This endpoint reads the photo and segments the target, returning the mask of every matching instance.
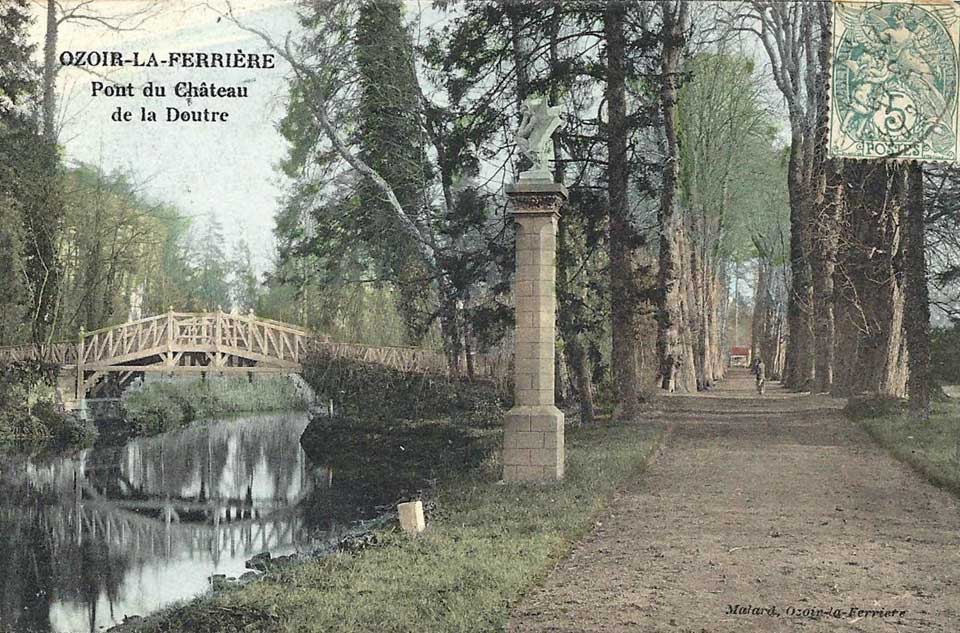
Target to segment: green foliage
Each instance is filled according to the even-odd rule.
[[[455,112],[422,99],[415,70],[420,60],[411,43],[400,2],[346,3],[323,1],[305,9],[303,50],[336,50],[327,64],[306,59],[311,72],[292,81],[289,107],[280,129],[291,145],[282,169],[294,182],[276,222],[279,263],[268,281],[271,295],[296,301],[274,309],[298,314],[317,331],[344,339],[372,341],[335,333],[358,332],[363,319],[369,320],[368,332],[380,324],[395,344],[442,345],[451,355],[462,347],[465,320],[482,344],[498,337],[511,313],[503,308],[504,281],[512,267],[512,253],[499,202],[476,180],[478,164],[470,114]],[[374,168],[393,189],[403,212],[416,227],[416,238],[370,182],[351,169],[330,148],[316,121],[315,103],[324,101],[333,124],[352,150]],[[336,310],[337,300],[354,305],[379,297],[378,308],[359,317]],[[429,244],[436,262],[428,262],[418,251],[421,244]]]
[[[82,325],[87,331],[126,321],[135,298],[139,295],[141,316],[147,316],[167,311],[171,306],[178,310],[212,310],[221,305],[227,311],[234,304],[245,309],[255,305],[259,291],[248,248],[240,244],[235,258],[227,257],[222,227],[215,218],[196,226],[177,208],[146,198],[130,175],[124,172],[105,173],[91,165],[79,165],[65,172],[64,229],[61,244],[63,279],[60,289],[60,317],[56,340],[73,340]]]
[[[27,0],[0,0],[0,134],[25,113],[20,109],[34,96],[37,85],[37,73],[31,59],[35,46],[28,41],[28,31],[31,20],[31,12]]]
[[[688,60],[684,69],[691,75],[681,88],[678,103],[681,156],[681,195],[684,206],[697,217],[701,230],[707,231],[712,222],[717,222],[716,232],[702,238],[707,249],[712,245],[721,254],[741,261],[757,256],[757,249],[752,237],[759,232],[767,239],[769,221],[785,222],[789,207],[786,197],[786,173],[774,147],[776,126],[764,103],[762,82],[750,58],[739,54],[717,53],[700,53]]]
[[[936,381],[946,385],[955,385],[960,384],[960,329],[955,325],[951,327],[934,328],[931,332],[931,374]]]
[[[208,216],[196,252],[198,261],[195,271],[195,292],[192,298],[195,305],[202,310],[214,310],[219,307],[225,309],[231,304],[228,279],[229,273],[229,263],[224,250],[223,226],[216,216]]]
[[[907,403],[904,399],[889,397],[864,396],[864,397],[850,397],[844,409],[845,414],[853,419],[873,419],[897,415],[907,410]]]
[[[355,30],[357,67],[360,83],[360,94],[358,118],[360,156],[390,184],[404,212],[415,222],[419,222],[422,211],[429,203],[428,189],[433,177],[432,168],[426,158],[424,136],[421,132],[419,90],[414,72],[413,48],[402,21],[402,4],[396,1],[361,3]],[[412,341],[418,342],[427,331],[432,309],[429,279],[432,274],[421,262],[409,235],[402,230],[379,190],[368,179],[361,183],[359,213],[354,216],[363,240],[381,267],[381,274],[389,274],[399,290],[398,307]]]
[[[59,279],[57,244],[60,234],[62,209],[59,154],[57,148],[39,136],[35,114],[38,98],[38,71],[31,59],[36,49],[30,41],[31,10],[26,0],[0,0],[0,254],[0,268],[9,279],[0,285],[0,316],[5,322],[0,333],[0,343],[28,336],[36,343],[46,342],[55,317]],[[29,236],[31,248],[23,249],[23,236]],[[24,326],[14,328],[18,322]]]
[[[12,345],[29,339],[29,331],[31,296],[25,278],[23,247],[23,224],[17,207],[12,200],[5,198],[0,193],[0,270],[7,272],[0,276],[0,345]]]
[[[143,199],[128,175],[121,172],[105,174],[93,166],[81,165],[65,173],[65,239],[61,248],[65,258],[61,305],[64,316],[58,338],[71,340],[80,326],[90,330],[126,320],[130,295],[137,287],[153,290],[156,283],[163,279],[163,257],[161,249],[166,239],[167,222],[176,221],[167,211]]]
[[[306,255],[288,261],[267,276],[266,289],[258,295],[256,314],[282,322],[303,324],[311,331],[324,335],[337,342],[360,342],[370,345],[401,346],[409,342],[403,320],[396,308],[397,292],[391,285],[329,280],[316,275],[317,257]],[[430,339],[423,342],[425,347],[433,347],[434,340]]]
[[[13,207],[21,220],[20,235],[29,237],[30,248],[23,248],[18,256],[19,267],[30,303],[30,321],[31,335],[34,343],[44,343],[50,340],[52,327],[56,319],[57,301],[60,286],[61,272],[58,261],[63,209],[63,185],[58,149],[39,136],[31,120],[8,127],[0,126],[0,204]],[[4,213],[11,218],[15,215]]]
[[[50,440],[67,445],[80,445],[90,442],[97,433],[94,428],[62,413],[58,410],[56,393],[53,384],[56,374],[56,367],[30,362],[14,362],[0,365],[0,440],[24,439],[37,440]]]
[[[252,253],[248,243],[242,239],[236,245],[234,256],[230,264],[230,289],[231,305],[242,313],[246,313],[257,308],[260,291],[258,279],[253,264]]]
[[[322,354],[314,353],[304,361],[303,377],[312,387],[322,402],[333,401],[335,410],[339,416],[379,424],[401,420],[419,420],[455,415],[467,421],[491,419],[494,413],[509,405],[506,394],[499,392],[496,385],[483,382],[472,383],[443,376],[407,373],[377,365],[342,359],[332,359]]]
[[[230,415],[245,412],[274,411],[305,408],[307,404],[292,382],[284,376],[255,376],[252,383],[245,377],[209,377],[205,380],[189,379],[172,381],[160,380],[147,382],[141,389],[130,389],[123,394],[123,407],[130,430],[134,435],[151,435],[177,428],[196,420]]]

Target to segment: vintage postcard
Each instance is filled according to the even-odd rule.
[[[944,0],[0,0],[0,633],[667,633],[956,633],[960,621],[960,4]]]

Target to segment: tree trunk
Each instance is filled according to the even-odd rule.
[[[449,374],[453,377],[460,377],[464,369],[462,362],[464,349],[463,345],[464,339],[462,312],[460,308],[456,290],[445,278],[441,277],[439,281],[440,301],[439,319],[443,349],[447,362]]]
[[[905,378],[902,334],[904,310],[902,237],[901,222],[906,189],[905,168],[880,161],[850,162],[844,164],[845,220],[841,225],[841,246],[843,253],[838,260],[838,267],[842,266],[837,282],[837,313],[838,317],[836,353],[837,364],[833,393],[847,396],[859,393],[899,397],[905,394]]]
[[[754,315],[752,350],[752,359],[762,358],[767,369],[767,375],[771,380],[781,378],[783,369],[783,330],[782,313],[778,302],[774,298],[776,271],[768,260],[761,259],[758,263],[757,284]]]
[[[812,390],[816,393],[826,393],[831,391],[833,381],[835,337],[834,279],[837,251],[837,224],[839,208],[842,204],[843,189],[839,181],[838,166],[831,160],[825,166],[825,172],[819,185],[815,202],[816,216],[813,241],[815,254],[811,258],[811,268],[813,280],[814,308],[814,329],[816,333],[814,345],[814,379]]]
[[[472,337],[469,325],[469,321],[465,321],[464,344],[464,348],[466,359],[467,377],[472,383],[476,378],[476,372],[474,354],[474,348],[472,342]]]
[[[817,7],[821,33],[818,51],[817,128],[815,138],[814,161],[815,187],[811,258],[810,262],[813,286],[814,305],[813,324],[816,333],[814,347],[814,379],[812,390],[816,393],[826,393],[831,391],[833,379],[835,324],[833,281],[837,246],[837,221],[843,190],[839,172],[840,166],[838,162],[827,158],[826,149],[829,139],[829,112],[826,98],[832,41],[831,18],[831,5]]]
[[[788,172],[788,188],[790,203],[790,250],[791,280],[788,304],[788,340],[785,367],[785,386],[802,391],[810,385],[813,369],[813,341],[811,323],[813,295],[811,281],[810,265],[805,246],[805,234],[808,224],[810,203],[803,176],[802,135],[795,131],[792,140]]]
[[[690,249],[688,262],[690,273],[688,277],[691,291],[690,302],[691,309],[690,331],[693,335],[692,340],[695,366],[696,382],[697,391],[707,389],[706,362],[709,331],[706,325],[706,316],[707,306],[705,302],[706,295],[705,290],[706,280],[703,273],[702,250],[699,240],[702,227],[695,211],[689,214],[689,227],[688,234],[694,238],[688,242]]]
[[[681,321],[684,325],[680,338],[680,355],[681,360],[677,377],[677,389],[686,392],[694,392],[697,388],[697,383],[695,347],[698,335],[699,321],[696,309],[696,296],[694,286],[692,282],[693,274],[690,268],[691,259],[688,252],[692,247],[681,222],[681,231],[678,241],[680,245],[678,252],[681,263],[680,275],[681,289],[680,311]]]
[[[566,362],[571,389],[578,402],[580,411],[580,424],[592,424],[594,417],[593,388],[591,365],[577,323],[584,321],[585,303],[572,295],[570,270],[579,266],[579,260],[568,239],[568,227],[572,221],[568,206],[568,213],[561,213],[561,220],[558,225],[557,244],[558,248],[557,265],[558,332],[563,341],[563,357]],[[562,5],[557,4],[551,19],[550,42],[549,50],[551,74],[559,72],[559,61],[558,40],[560,32]],[[564,182],[564,163],[557,160],[554,170],[554,180],[558,183]],[[555,104],[558,98],[556,81],[551,81],[550,102]],[[554,156],[561,156],[561,149],[559,135],[554,135]],[[526,89],[526,79],[518,76],[518,92]],[[514,41],[515,52],[520,45]]]
[[[905,258],[906,276],[906,316],[905,331],[908,353],[908,391],[911,410],[922,420],[928,420],[930,413],[930,316],[925,253],[925,209],[923,185],[923,168],[919,163],[912,163],[909,168],[908,196],[906,214],[906,254]]]
[[[629,417],[635,414],[641,397],[635,322],[636,309],[633,257],[634,243],[633,230],[629,222],[627,156],[627,126],[625,88],[625,4],[617,2],[606,4],[604,15],[604,30],[607,48],[607,72],[605,92],[608,116],[606,135],[608,157],[609,237],[612,335],[612,365],[617,402],[617,417]]]
[[[721,275],[714,271],[711,275],[711,281],[708,291],[708,300],[711,307],[708,317],[708,325],[710,329],[711,344],[710,349],[710,357],[711,369],[710,374],[712,386],[724,377],[724,355],[723,350],[724,344],[723,329],[720,325],[724,319],[721,312],[722,306],[726,306],[728,297],[727,292],[726,274]]]
[[[751,330],[750,360],[754,361],[760,357],[764,334],[767,314],[766,313],[768,301],[768,274],[767,270],[768,265],[763,259],[758,259],[757,264],[756,282],[754,292],[754,300]],[[764,362],[769,363],[770,358]]]
[[[684,45],[687,4],[681,0],[675,15],[672,3],[665,0],[661,3],[663,16],[662,36],[663,40],[660,104],[662,112],[666,150],[663,170],[661,198],[658,212],[659,232],[659,245],[657,337],[658,381],[661,388],[670,391],[680,388],[685,390],[691,388],[686,380],[677,380],[685,359],[681,329],[684,325],[683,303],[684,285],[680,276],[683,256],[681,252],[682,228],[674,207],[679,175],[679,152],[677,120],[678,75],[681,56]]]
[[[586,352],[578,337],[574,337],[570,341],[565,343],[564,355],[572,374],[580,411],[580,424],[591,424],[594,419],[593,387],[591,373],[588,367],[588,360]]]

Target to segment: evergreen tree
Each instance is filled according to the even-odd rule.
[[[196,309],[211,311],[220,308],[227,310],[230,304],[229,264],[224,251],[224,240],[222,224],[214,214],[207,217],[202,233],[202,237],[196,253],[197,263],[195,270],[195,290],[194,301]]]
[[[259,290],[259,282],[253,265],[252,252],[246,240],[240,239],[237,243],[234,256],[231,261],[230,292],[232,301],[231,306],[243,314],[251,310],[255,310],[258,304]]]
[[[26,0],[0,0],[0,197],[16,207],[23,225],[21,261],[31,299],[30,322],[34,344],[48,342],[55,319],[60,277],[57,247],[62,219],[62,198],[59,155],[56,147],[42,139],[31,116],[31,109],[36,105],[37,73],[30,60],[34,47],[28,43],[26,32],[31,20]]]
[[[374,0],[361,3],[356,28],[356,60],[360,83],[360,92],[358,120],[360,157],[391,185],[404,211],[417,226],[427,224],[430,204],[428,188],[433,176],[425,152],[421,120],[421,109],[411,41],[403,24],[402,5],[399,0]],[[429,284],[425,283],[431,274],[419,261],[413,248],[382,208],[385,204],[380,193],[371,184],[364,182],[360,187],[359,217],[365,240],[399,288],[400,306],[411,340],[419,341],[425,333],[430,311]]]

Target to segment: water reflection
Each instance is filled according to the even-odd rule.
[[[0,556],[0,631],[96,631],[120,622],[126,614],[146,614],[166,604],[205,591],[210,574],[240,575],[249,556],[264,550],[283,555],[305,545],[318,526],[317,511],[304,512],[315,481],[325,489],[330,472],[310,466],[298,442],[308,420],[304,413],[235,418],[132,442],[122,447],[85,450],[68,456],[30,458],[9,454],[0,457]]]

